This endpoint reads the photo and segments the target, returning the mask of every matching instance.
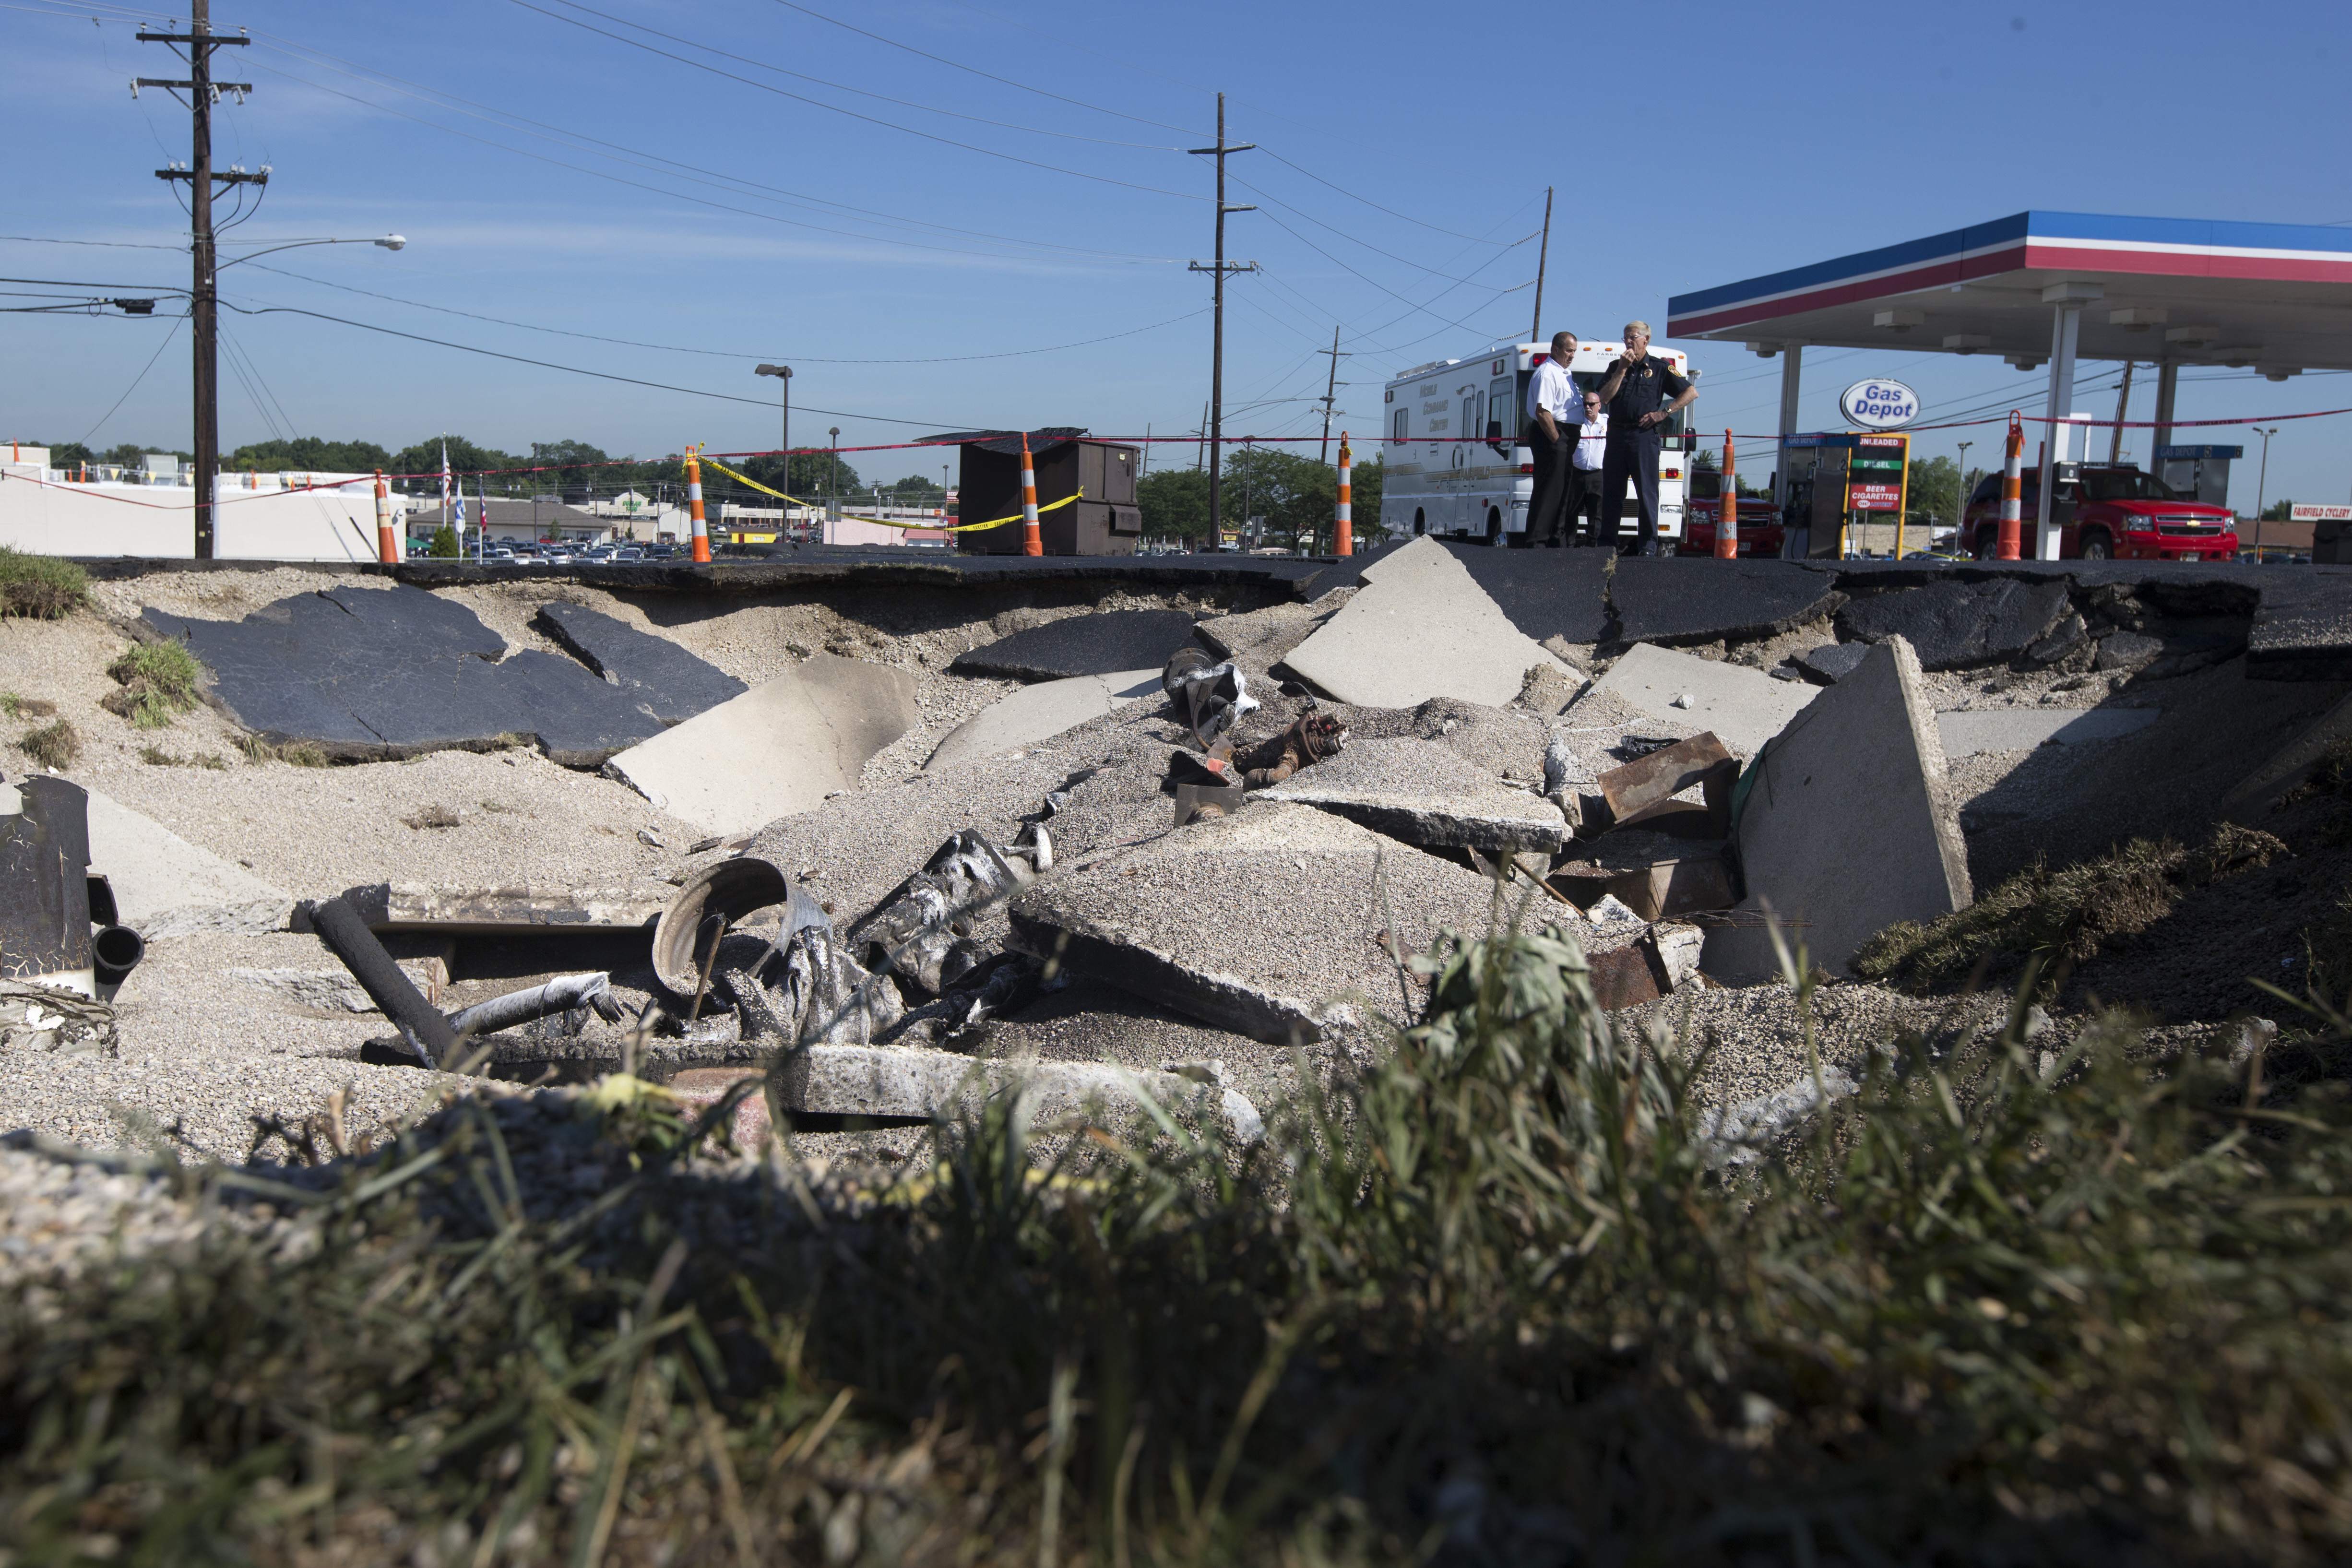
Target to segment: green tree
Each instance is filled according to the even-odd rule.
[[[1205,537],[1208,531],[1208,488],[1206,472],[1186,468],[1164,468],[1144,477],[1138,485],[1138,500],[1144,538],[1160,540]]]
[[[392,456],[377,443],[359,440],[328,441],[313,436],[286,440],[277,439],[243,446],[223,458],[225,468],[271,471],[292,470],[361,473],[392,469]]]
[[[1938,526],[1956,526],[1960,522],[1961,500],[1964,494],[1959,468],[1952,458],[1938,456],[1922,460],[1915,456],[1908,464],[1906,509],[1932,517]]]
[[[453,473],[486,476],[488,491],[494,497],[519,492],[528,494],[536,487],[525,488],[530,477],[510,471],[529,467],[529,459],[494,448],[480,447],[459,436],[445,437],[448,465]],[[393,454],[390,471],[411,476],[402,487],[412,493],[437,494],[438,476],[441,469],[445,438],[436,435]],[[466,486],[470,494],[476,487],[470,479]]]
[[[1360,543],[1377,543],[1385,540],[1387,532],[1382,517],[1384,477],[1384,458],[1376,457],[1368,462],[1357,462],[1352,465],[1350,478],[1352,538]]]
[[[2291,510],[2294,502],[2290,499],[2283,499],[2265,506],[2260,515],[2260,521],[2267,522],[2285,522],[2291,520]]]
[[[49,466],[54,468],[76,468],[100,460],[84,443],[77,441],[49,445]],[[41,445],[41,443],[26,443],[29,445]]]
[[[450,524],[443,523],[435,530],[430,541],[428,550],[431,557],[455,559],[459,557],[461,549],[457,534]]]

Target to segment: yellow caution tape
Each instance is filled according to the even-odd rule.
[[[844,520],[866,521],[903,530],[929,530],[951,533],[994,528],[1024,521],[1024,513],[985,521],[953,524],[908,521],[845,513]],[[776,497],[796,506],[809,507],[817,504],[795,498],[754,480],[711,458],[706,456],[699,458],[700,462],[762,493]],[[1084,498],[1082,492],[1039,507],[1040,514],[1069,505]]]

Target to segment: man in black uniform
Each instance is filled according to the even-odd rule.
[[[1597,393],[1609,416],[1602,483],[1601,514],[1597,531],[1601,542],[1616,545],[1623,553],[1657,555],[1658,472],[1664,426],[1672,416],[1696,400],[1696,388],[1686,379],[1675,374],[1665,361],[1647,354],[1651,333],[1647,322],[1636,321],[1627,324],[1621,355]],[[1629,478],[1637,487],[1640,513],[1637,535],[1630,548],[1622,539],[1622,517]]]

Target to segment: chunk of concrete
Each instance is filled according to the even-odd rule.
[[[2339,568],[2321,567],[2259,570],[2260,598],[2248,636],[2246,678],[2258,679],[2352,681],[2352,583]]]
[[[952,766],[1021,750],[1103,715],[1129,700],[1162,694],[1160,668],[1121,671],[1105,676],[1085,675],[1024,686],[982,710],[945,737],[925,763],[927,769]]]
[[[1032,1117],[1065,1115],[1097,1110],[1123,1117],[1139,1112],[1147,1100],[1165,1110],[1208,1116],[1244,1143],[1258,1142],[1265,1129],[1257,1109],[1232,1089],[1171,1072],[1142,1074],[1100,1065],[1030,1059],[977,1058],[949,1051],[906,1047],[818,1045],[785,1051],[769,1071],[769,1090],[785,1113],[935,1121],[974,1110],[984,1100],[1017,1092],[1030,1095]],[[714,1105],[719,1095],[704,1088],[715,1076],[688,1084],[688,1097],[707,1093]],[[753,1115],[738,1122],[744,1131],[756,1131],[766,1118]]]
[[[1570,645],[1591,645],[1610,637],[1612,617],[1608,599],[1611,552],[1593,549],[1490,550],[1482,545],[1444,544],[1517,628],[1540,643],[1556,637]]]
[[[587,607],[556,600],[541,606],[535,622],[565,648],[665,725],[674,725],[745,692],[747,686],[667,638],[644,632],[615,618]]]
[[[1365,570],[1366,585],[1328,622],[1287,654],[1286,667],[1340,702],[1370,707],[1410,708],[1435,697],[1449,697],[1499,709],[1517,698],[1531,667],[1558,664],[1555,658],[1515,625],[1447,549],[1424,536]]]
[[[1490,852],[1557,849],[1569,839],[1569,825],[1557,806],[1529,791],[1510,788],[1436,741],[1400,737],[1356,741],[1336,756],[1298,771],[1284,783],[1258,792],[1259,800],[1296,802],[1328,811],[1405,843],[1432,847],[1473,847]]]
[[[1753,756],[1822,689],[1773,679],[1748,667],[1707,659],[1638,643],[1617,661],[1593,689],[1621,698],[1641,712],[1684,729],[1696,725],[1713,731],[1726,746],[1740,756]],[[1692,699],[1687,708],[1676,705],[1683,696]]]
[[[821,654],[739,696],[611,758],[605,770],[674,815],[722,834],[755,828],[777,816],[816,807],[832,793],[856,787],[865,763],[911,728],[919,717],[914,680],[895,668]]]
[[[341,895],[370,930],[379,932],[431,932],[450,935],[529,935],[569,931],[593,932],[652,928],[667,906],[671,889],[665,888],[589,889],[559,886],[438,887],[422,884],[384,882],[354,886]]]
[[[1741,558],[1727,562],[1710,558],[1665,556],[1620,559],[1610,584],[1610,600],[1618,614],[1617,640],[1670,645],[1771,637],[1833,613],[1845,600],[1832,578],[1792,562]]]
[[[177,837],[157,822],[93,790],[87,799],[91,870],[107,876],[115,895],[119,922],[131,927],[149,942],[201,933],[256,934],[288,929],[295,900],[240,867]]]
[[[1069,616],[1018,631],[995,642],[961,654],[948,668],[956,672],[1036,681],[1087,676],[1106,676],[1148,668],[1157,674],[1173,653],[1193,638],[1193,620],[1189,613],[1171,609],[1105,612]]]
[[[2255,824],[2311,775],[2331,749],[2352,739],[2352,697],[2346,698],[2229,790],[2221,803],[2220,814],[2224,819],[2246,825]]]
[[[1877,643],[1900,635],[1910,644],[1923,669],[1953,669],[2006,661],[2023,654],[2048,637],[2071,611],[2068,584],[2062,579],[2034,584],[2004,578],[1970,584],[1948,580],[1856,599],[1837,612],[1837,624],[1843,639]]]
[[[1734,840],[1748,893],[1739,909],[1765,910],[1791,924],[1786,934],[1792,948],[1801,942],[1812,962],[1839,973],[1864,941],[1895,921],[1930,921],[1972,902],[1972,890],[1945,756],[1916,658],[1897,636],[1878,646],[1853,675],[1822,692],[1759,755],[1748,780]],[[1760,924],[1716,928],[1706,937],[1704,965],[1708,973],[1728,980],[1766,979],[1779,971],[1769,931]]]
[[[322,972],[281,968],[235,967],[226,971],[229,977],[271,996],[285,1009],[302,1015],[320,1016],[342,1016],[382,1013],[376,1003],[347,971]],[[447,980],[446,966],[437,958],[402,960],[397,964],[431,1005],[438,1006]]]
[[[1279,604],[1257,610],[1205,620],[1194,626],[1192,640],[1223,659],[1236,661],[1254,676],[1281,662],[1287,655],[1328,619],[1345,603],[1344,599],[1321,605]]]
[[[1833,684],[1853,672],[1867,655],[1871,645],[1864,643],[1831,643],[1817,647],[1795,657],[1794,662],[1805,672],[1825,684]]]
[[[1488,880],[1464,868],[1395,842],[1340,817],[1293,803],[1257,802],[1235,816],[1202,821],[1135,845],[1110,847],[1092,859],[1041,879],[1010,906],[1014,942],[1024,950],[1219,1027],[1277,1044],[1370,1029],[1375,1012],[1401,1017],[1419,1006],[1418,984],[1402,980],[1388,941],[1401,942],[1407,952],[1426,951],[1443,928],[1483,935],[1493,918],[1495,892]]]
[[[2160,710],[2150,708],[2105,708],[2082,710],[2038,707],[1946,711],[1937,715],[1937,726],[1947,759],[1995,752],[2025,751],[2048,743],[2076,745],[2117,739],[2149,726],[2162,717]]]
[[[2102,671],[2138,669],[2154,662],[2164,654],[2164,644],[2159,638],[2131,631],[2116,631],[2100,639],[2094,668]]]

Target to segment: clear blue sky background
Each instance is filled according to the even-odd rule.
[[[1544,325],[1606,332],[1631,316],[1664,321],[1666,296],[2030,208],[2309,223],[2352,221],[2342,79],[2352,60],[2352,8],[2339,4],[1538,6],[1275,5],[1212,0],[1180,10],[995,0],[418,0],[394,6],[215,0],[215,26],[251,28],[254,47],[221,52],[221,74],[257,90],[217,115],[217,160],[273,167],[268,197],[224,253],[286,238],[405,234],[407,250],[314,247],[226,272],[225,296],[248,310],[287,306],[520,356],[748,399],[735,403],[536,368],[290,314],[224,314],[223,444],[291,433],[404,445],[444,429],[509,449],[569,437],[635,455],[773,446],[775,382],[751,374],[761,359],[794,364],[794,445],[902,440],[926,427],[1073,424],[1119,436],[1191,431],[1207,394],[1208,281],[1184,266],[1211,253],[1210,162],[1176,151],[1213,140],[1215,91],[1229,93],[1228,133],[1264,149],[1234,158],[1229,255],[1266,268],[1233,286],[1227,325],[1228,434],[1313,433],[1333,327],[1343,347],[1340,426],[1378,428],[1381,382],[1405,366],[1526,332],[1544,186],[1559,186]],[[129,79],[182,74],[164,47],[133,41],[142,12],[11,0],[0,9],[0,143],[12,150],[0,233],[158,249],[0,241],[7,276],[185,287],[184,217],[154,168],[188,154],[188,115],[160,90],[131,100]],[[170,321],[0,314],[0,436],[187,446],[185,327],[146,372]],[[1867,374],[1909,379],[1929,411],[2038,404],[2044,376],[1940,354],[1814,352],[1802,418],[1833,426],[1836,391]],[[2292,424],[2273,447],[2269,495],[2339,500],[2352,482],[2351,419]],[[1697,344],[1704,427],[1773,428],[1779,371],[1729,345]],[[2183,384],[2181,417],[2284,414],[2352,403],[2352,377],[2312,374],[2279,386],[2246,375]],[[857,464],[870,477],[938,470],[926,454],[877,453]]]

